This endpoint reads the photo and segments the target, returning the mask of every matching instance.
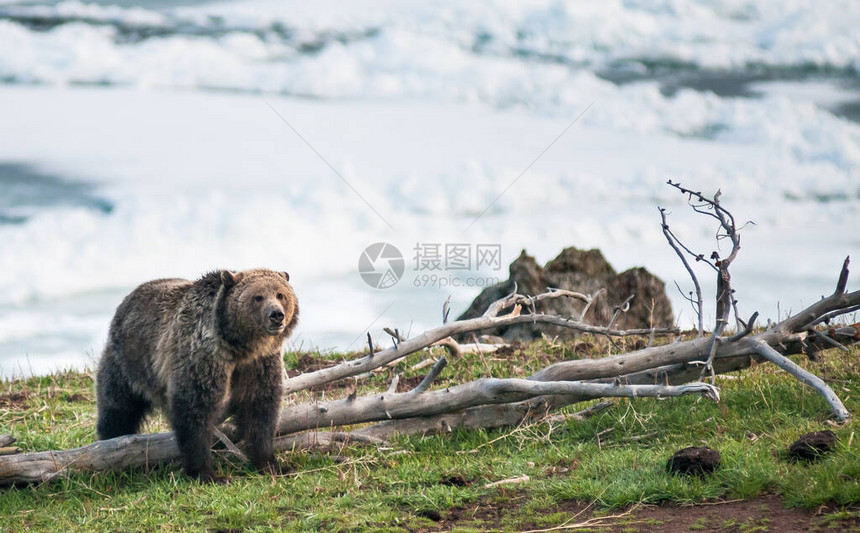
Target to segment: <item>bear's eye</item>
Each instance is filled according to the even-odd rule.
[[[285,297],[283,293],[278,293],[277,295],[277,299],[279,300],[283,300]]]
[[[255,302],[262,302],[264,299],[265,298],[261,295],[256,295],[254,298]]]

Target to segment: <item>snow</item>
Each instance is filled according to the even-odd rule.
[[[860,159],[860,126],[832,111],[857,99],[860,2],[663,1],[434,3],[253,0],[209,5],[125,8],[78,2],[0,6],[0,189],[6,167],[19,164],[60,180],[94,184],[91,193],[112,209],[69,203],[14,210],[25,221],[0,224],[0,376],[90,363],[102,347],[114,307],[137,283],[161,276],[197,277],[209,269],[265,266],[289,271],[302,304],[302,320],[292,343],[303,348],[358,349],[366,330],[394,326],[415,333],[438,323],[442,303],[449,294],[456,314],[478,293],[477,287],[422,287],[412,260],[416,243],[500,243],[503,268],[464,274],[472,280],[507,279],[506,266],[524,249],[545,263],[566,246],[599,247],[617,270],[643,265],[666,281],[681,326],[691,324],[693,315],[672,282],[688,287],[687,275],[660,233],[658,206],[669,207],[672,229],[693,248],[708,253],[715,245],[709,219],[691,214],[682,196],[665,184],[668,178],[710,194],[722,189],[723,201],[746,226],[733,276],[742,312],[774,319],[831,291],[844,257],[860,249]],[[382,291],[367,286],[358,275],[358,258],[366,245],[389,241],[404,253],[407,274],[395,287]],[[761,81],[747,87],[755,98],[663,85],[661,69],[694,77],[704,69],[720,69]],[[606,68],[635,73],[638,81],[618,85],[606,80]],[[38,32],[19,22],[31,14],[57,23]],[[700,272],[707,295],[713,292],[712,274]]]

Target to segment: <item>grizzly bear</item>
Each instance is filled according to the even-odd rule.
[[[257,469],[275,469],[273,441],[283,393],[282,343],[296,326],[299,313],[298,304],[287,273],[263,269],[255,269],[240,272],[222,271],[211,272],[194,282],[182,279],[162,279],[144,283],[128,295],[119,306],[111,324],[107,343],[97,371],[97,432],[101,440],[138,432],[144,418],[155,407],[164,410],[176,437],[186,473],[205,481],[212,480],[213,472],[210,448],[213,443],[213,427],[225,416],[232,416],[237,430],[237,440]]]

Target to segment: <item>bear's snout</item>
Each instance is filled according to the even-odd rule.
[[[277,309],[273,309],[269,311],[268,316],[269,320],[274,323],[278,323],[282,322],[285,317],[285,315],[281,310]]]
[[[268,321],[268,330],[272,333],[278,332],[282,330],[284,326],[285,313],[279,308],[270,308],[267,313]]]

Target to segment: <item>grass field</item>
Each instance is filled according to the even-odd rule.
[[[356,446],[278,454],[292,471],[280,477],[262,475],[222,458],[218,473],[232,478],[227,485],[202,485],[185,477],[175,463],[150,470],[100,474],[77,473],[49,484],[0,491],[0,531],[214,530],[227,531],[316,530],[429,530],[442,529],[509,530],[571,528],[589,519],[593,531],[706,530],[752,531],[851,528],[860,523],[860,427],[855,419],[839,427],[827,423],[828,407],[818,395],[772,365],[757,365],[738,374],[716,378],[723,398],[719,406],[697,398],[619,400],[586,421],[543,421],[505,430],[459,431],[446,435],[402,437],[384,446]],[[24,452],[73,447],[95,440],[93,374],[68,372],[0,384],[0,433],[13,433]],[[578,357],[606,355],[608,348],[600,341],[557,344],[541,341],[491,357],[471,355],[450,363],[436,386],[440,387],[484,376],[526,376],[551,362]],[[831,349],[816,363],[799,356],[794,359],[827,380],[853,414],[860,413],[860,348],[846,353]],[[722,452],[722,467],[706,478],[685,478],[667,474],[664,464],[675,449],[704,444]],[[785,450],[800,434],[830,428],[841,438],[836,450],[813,464],[788,461]],[[385,388],[392,375],[391,371],[363,381],[359,392]],[[289,368],[301,367],[318,355],[287,353],[285,359]],[[304,401],[311,395],[333,399],[346,393],[335,387],[323,392],[299,394],[294,401]],[[711,519],[704,510],[730,499],[723,515]],[[486,488],[487,483],[527,475],[529,481]],[[415,353],[397,367],[400,372],[427,356]],[[728,510],[747,501],[749,519]],[[147,431],[165,430],[163,418],[149,422]],[[689,518],[680,530],[670,523],[677,514]],[[404,373],[414,379],[427,369]],[[568,409],[578,411],[589,404],[579,404]]]

